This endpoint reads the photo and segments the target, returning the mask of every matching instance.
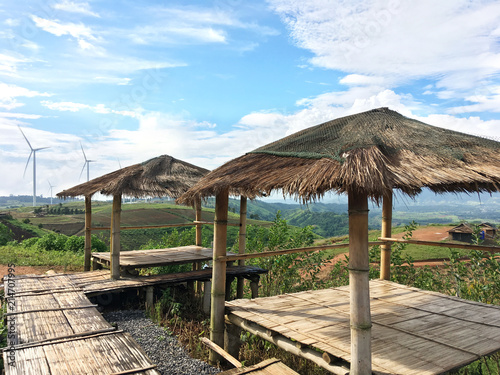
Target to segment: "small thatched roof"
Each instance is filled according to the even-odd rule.
[[[425,186],[435,192],[499,192],[500,180],[500,142],[440,128],[409,118],[387,108],[380,108],[337,119],[309,128],[257,149],[233,160],[210,172],[177,201],[184,203],[193,204],[196,198],[212,196],[227,188],[231,195],[242,195],[251,198],[268,195],[272,190],[281,190],[284,194],[307,201],[316,199],[331,190],[341,193],[353,190],[367,194],[373,199],[377,200],[390,190],[397,189],[411,196],[418,194]]]
[[[144,162],[120,169],[58,193],[57,196],[62,198],[80,196],[91,196],[99,191],[102,194],[111,196],[122,195],[137,197],[157,196],[158,197],[168,196],[173,198],[177,198],[195,184],[198,180],[209,172],[208,170],[174,158],[167,155],[163,155]]]

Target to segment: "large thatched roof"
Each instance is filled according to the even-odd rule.
[[[144,162],[120,169],[63,191],[57,194],[58,197],[91,196],[96,193],[99,192],[105,195],[125,195],[137,197],[158,196],[158,197],[167,196],[174,198],[178,197],[185,192],[192,186],[203,176],[209,171],[167,155],[163,155]]]
[[[490,140],[432,126],[404,116],[387,108],[380,108],[337,119],[309,128],[257,149],[233,160],[210,172],[177,201],[192,204],[196,197],[211,197],[226,188],[233,195],[242,195],[251,198],[267,195],[273,190],[282,190],[285,195],[294,196],[306,201],[320,197],[326,192],[332,190],[341,193],[353,190],[364,193],[377,200],[390,190],[397,189],[411,196],[418,194],[422,188],[427,187],[436,192],[489,192],[500,191],[500,143]]]

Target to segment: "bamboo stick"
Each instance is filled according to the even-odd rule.
[[[202,343],[212,350],[216,352],[224,358],[235,367],[239,368],[243,367],[242,363],[228,353],[222,348],[218,345],[209,340],[208,338],[202,337],[200,339]]]
[[[447,243],[427,241],[417,240],[406,240],[393,238],[383,237],[379,237],[379,240],[385,242],[395,242],[421,245],[441,247],[454,248],[458,248],[470,250],[477,250],[486,251],[494,253],[500,253],[500,247],[498,246],[469,245],[463,244]]]
[[[114,372],[108,375],[121,375],[134,374],[143,372],[157,368],[157,365],[151,365],[149,366],[143,367],[126,370],[119,372]]]
[[[245,254],[246,242],[246,229],[247,207],[247,197],[241,196],[240,201],[240,219],[239,242],[239,249],[238,254]],[[240,277],[237,280],[237,298],[243,298],[244,278]],[[238,259],[238,265],[243,266],[245,265],[245,259]]]
[[[111,253],[110,257],[111,259],[111,278],[116,279],[120,279],[120,230],[121,208],[121,195],[115,195],[113,198],[113,205],[111,223],[112,230],[111,231],[110,249]]]
[[[349,191],[348,195],[349,217],[349,272],[350,294],[350,314],[351,336],[351,375],[371,375],[371,322],[369,288],[369,265],[368,242],[368,204],[367,195],[362,193]]]
[[[120,333],[124,331],[118,330],[114,327],[111,327],[98,330],[81,332],[80,333],[63,336],[55,337],[27,343],[10,346],[2,349],[2,351],[16,350],[30,348],[39,346],[50,345],[72,341],[82,339],[86,339],[100,336],[100,335],[112,333]]]
[[[13,312],[9,312],[4,314],[5,317],[10,316],[24,314],[39,312],[50,312],[57,311],[74,310],[90,308],[95,308],[99,306],[95,304],[91,304],[93,305],[73,306],[63,307],[53,308],[37,309],[21,311]]]
[[[393,195],[392,191],[383,197],[382,219],[381,237],[392,237],[392,215]],[[383,245],[381,245],[380,264],[380,279],[386,280],[390,280],[391,247],[391,243],[386,243]]]
[[[226,262],[217,259],[226,254],[227,230],[228,204],[229,195],[226,189],[217,194],[215,206],[215,218],[214,237],[212,281],[211,302],[211,328],[210,337],[211,341],[220,346],[224,346],[224,331],[225,323],[224,319],[225,311],[225,294],[226,272]],[[219,356],[215,351],[211,351],[209,359],[212,364],[216,363]]]
[[[196,202],[196,211],[195,215],[196,231],[196,239],[195,244],[198,246],[202,246],[202,221],[201,223],[202,215],[201,200],[199,197]]]
[[[91,219],[92,215],[91,210],[91,196],[85,196],[85,234],[84,257],[84,271],[90,271],[91,267],[91,251],[92,247],[91,242]]]
[[[274,251],[268,251],[260,253],[252,253],[233,255],[227,255],[216,258],[216,260],[224,261],[228,262],[231,261],[235,261],[243,259],[247,259],[264,257],[268,257],[294,253],[308,252],[319,251],[338,248],[347,248],[350,246],[348,242],[344,244],[338,244],[319,246],[308,247],[302,248],[286,249]],[[368,242],[369,246],[381,245],[386,242],[380,241],[374,241],[372,242]]]
[[[301,348],[297,348],[296,344],[297,343],[279,334],[274,336],[268,334],[267,330],[260,326],[248,323],[247,321],[233,314],[228,314],[228,319],[234,324],[249,332],[266,340],[274,344],[288,352],[294,355],[296,355],[309,360],[336,375],[349,375],[349,370],[341,366],[326,362],[322,357],[322,353],[307,347]]]

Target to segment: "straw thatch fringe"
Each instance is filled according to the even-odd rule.
[[[174,158],[168,155],[164,155],[149,160],[145,162],[120,169],[58,193],[57,197],[91,196],[99,191],[101,194],[113,196],[122,194],[139,198],[141,197],[154,196],[160,197],[165,196],[177,198],[197,182],[208,170]]]
[[[407,118],[387,109],[379,109],[329,122],[300,132],[235,159],[209,173],[192,188],[178,199],[179,203],[194,205],[195,199],[213,196],[228,187],[231,195],[241,195],[252,199],[268,195],[274,190],[281,190],[284,195],[297,198],[305,202],[318,199],[328,191],[342,193],[353,191],[366,194],[377,202],[390,190],[397,189],[410,196],[416,196],[425,186],[436,193],[455,192],[500,192],[500,143],[490,140],[438,128]],[[371,115],[375,118],[373,125],[368,121]],[[336,129],[341,125],[343,130],[349,129],[351,133]],[[355,116],[361,116],[363,123]],[[329,136],[338,138],[324,139]],[[319,137],[315,143],[314,136]],[[355,128],[352,123],[361,127]]]

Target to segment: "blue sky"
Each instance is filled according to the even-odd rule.
[[[0,4],[0,114],[0,195],[32,193],[32,166],[23,174],[30,150],[18,128],[22,128],[34,148],[50,146],[37,154],[37,193],[48,196],[50,182],[56,192],[85,181],[81,143],[89,159],[97,161],[90,164],[90,179],[119,168],[165,154],[211,169],[246,152],[299,130],[342,116],[384,106],[433,125],[477,135],[500,138],[500,3],[493,1],[440,0],[336,1],[319,0],[299,1],[280,0],[258,1],[228,0],[202,1],[180,1],[26,0],[15,2],[2,0]]]

